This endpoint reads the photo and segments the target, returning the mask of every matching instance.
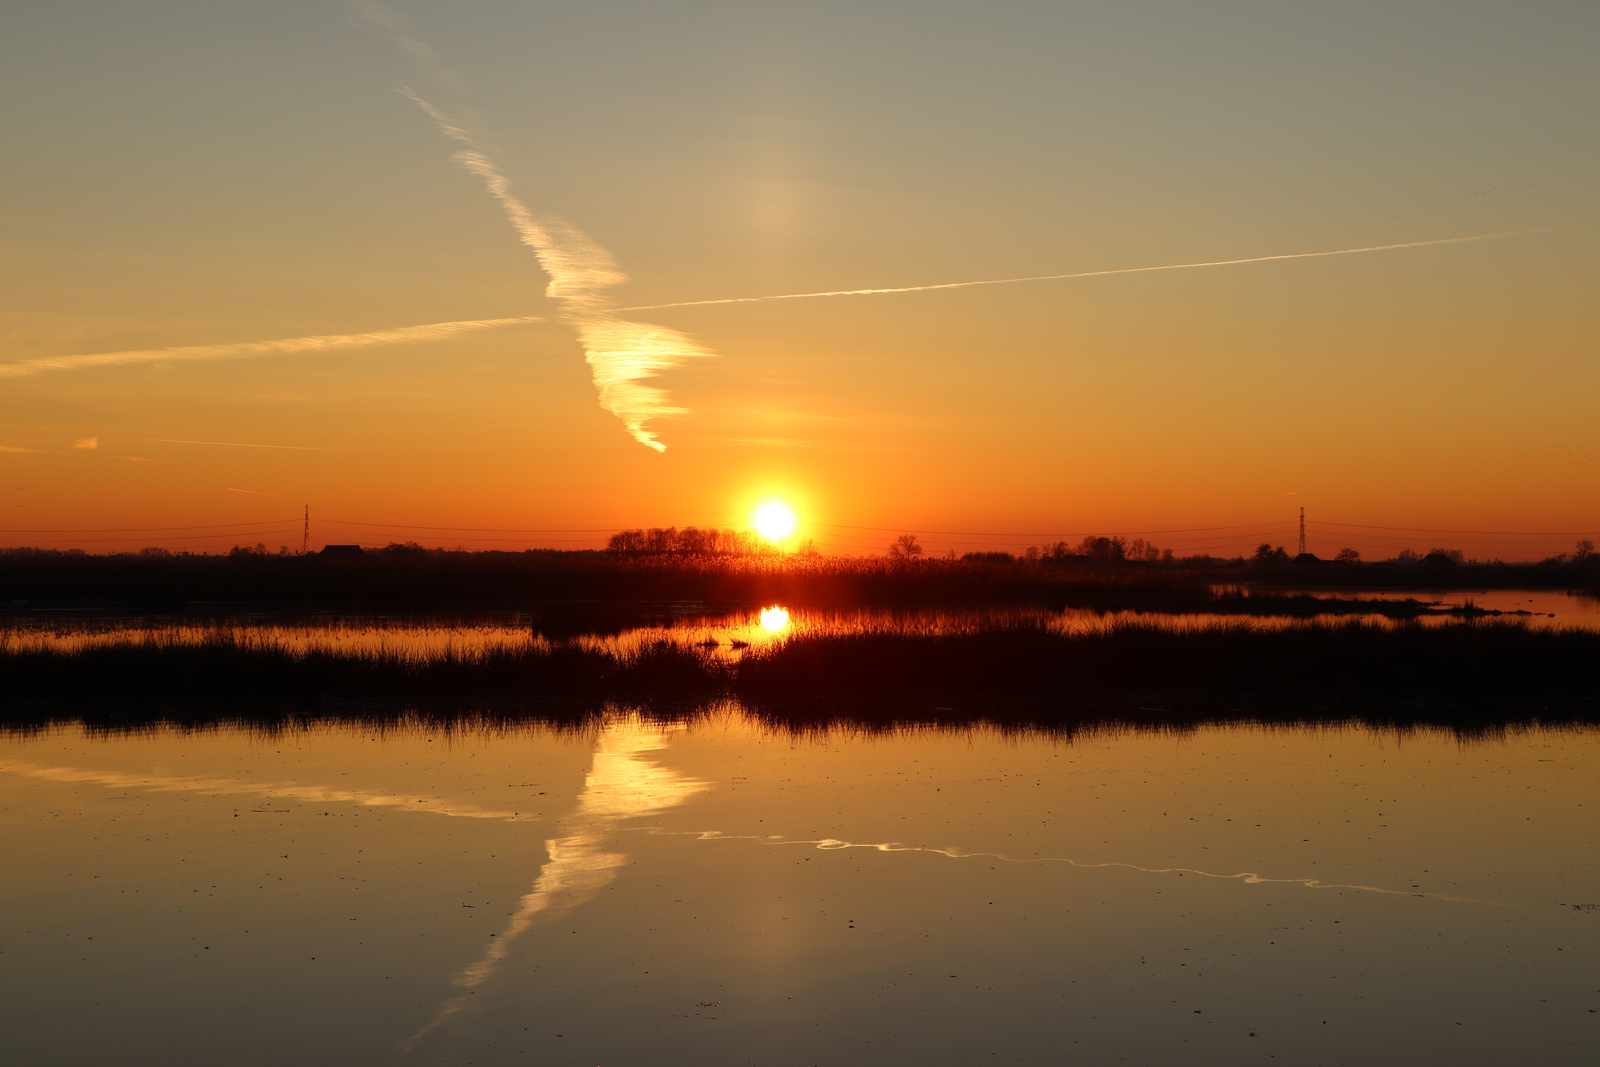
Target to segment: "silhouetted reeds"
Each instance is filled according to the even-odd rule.
[[[1484,709],[1562,706],[1569,714],[1599,707],[1600,634],[1495,623],[1391,626],[1357,622],[1269,627],[1235,624],[1183,627],[1123,624],[1074,633],[1023,621],[950,632],[865,631],[805,633],[730,658],[690,645],[662,641],[624,652],[570,641],[421,656],[392,652],[292,651],[226,632],[202,641],[114,640],[69,648],[29,645],[0,654],[0,720],[15,725],[83,714],[68,708],[113,706],[124,720],[185,714],[244,715],[292,707],[304,712],[342,708],[563,704],[580,712],[613,701],[682,708],[730,697],[773,717],[835,715],[846,705],[892,718],[915,708],[993,708],[1022,701],[1034,723],[1077,721],[1094,708],[1218,709],[1266,700],[1298,707],[1429,706],[1435,715],[1484,715]]]
[[[1265,628],[1244,623],[1181,627],[1125,623],[1071,635],[1028,622],[955,633],[907,635],[883,632],[819,634],[747,655],[738,666],[737,689],[741,696],[860,693],[938,695],[1001,693],[1050,694],[1069,699],[1107,694],[1206,695],[1296,693],[1389,698],[1537,692],[1587,698],[1600,695],[1600,634],[1588,631],[1542,630],[1502,623],[1390,626],[1355,621]]]

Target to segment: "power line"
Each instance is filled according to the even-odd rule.
[[[173,537],[155,538],[99,537],[93,538],[77,538],[59,540],[55,543],[76,544],[87,544],[141,542],[182,539],[180,534]],[[294,528],[284,530],[250,531],[248,535],[260,538],[273,537],[287,537],[297,532]],[[202,535],[192,539],[198,541],[204,541],[230,535]],[[16,547],[35,547],[33,546],[12,546]]]
[[[1264,522],[1227,526],[1192,528],[1157,529],[1122,529],[1120,533],[1145,534],[1189,533],[1231,530],[1243,530],[1285,526],[1286,522]],[[1075,536],[1077,533],[1065,533],[1059,530],[1050,533],[1020,532],[926,530],[921,532],[938,535],[961,536],[997,537],[1006,538]],[[904,532],[908,527],[885,528],[812,522],[807,525],[832,529],[869,531],[889,533]]]
[[[617,531],[614,527],[594,529],[530,529],[508,528],[484,528],[441,526],[429,526],[362,522],[351,520],[326,519],[322,521],[336,524],[402,530],[426,530],[452,532],[517,533],[539,534],[550,533],[572,533],[609,534]]]
[[[262,519],[252,523],[221,524],[217,525],[142,528],[80,529],[0,529],[0,534],[71,533],[91,534],[96,533],[122,533],[178,531],[241,529],[245,527],[258,526],[262,524]]]
[[[1524,536],[1587,536],[1595,531],[1497,531],[1475,530],[1457,530],[1368,525],[1331,522],[1327,522],[1323,525],[1344,527],[1357,529],[1388,530],[1417,533],[1478,534]]]

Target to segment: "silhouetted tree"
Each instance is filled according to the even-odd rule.
[[[1357,549],[1346,547],[1339,550],[1335,557],[1335,561],[1347,562],[1352,563],[1359,562],[1361,558],[1361,554]]]
[[[1086,536],[1078,546],[1078,554],[1100,562],[1123,562],[1127,557],[1127,542],[1121,537]]]
[[[909,560],[922,555],[924,551],[917,538],[914,534],[902,534],[889,545],[888,554],[891,558],[899,560]]]
[[[773,547],[750,533],[740,531],[686,527],[625,530],[610,536],[606,551],[618,553],[660,554],[702,556],[744,555],[763,554],[774,551]]]

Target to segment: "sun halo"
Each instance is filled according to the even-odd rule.
[[[752,518],[752,525],[761,536],[775,543],[780,542],[789,536],[796,529],[797,521],[793,510],[783,503],[770,502],[758,507]]]

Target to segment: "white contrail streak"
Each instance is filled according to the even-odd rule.
[[[436,323],[354,334],[319,335],[266,341],[42,357],[0,365],[0,377],[33,376],[44,372],[139,364],[249,358],[389,344],[430,341],[481,330],[546,321],[540,317],[522,316],[518,317]]]
[[[1554,229],[1539,229],[1323,251],[1283,254],[1224,260],[1136,267],[1039,276],[1032,276],[885,288],[872,288],[688,301],[620,308],[616,311],[637,311],[669,308],[847,296],[859,296],[917,292],[1138,273],[1190,269],[1297,259],[1325,257],[1481,241],[1523,234],[1554,232]]]
[[[309,446],[295,446],[289,445],[207,441],[180,439],[146,439],[147,442],[158,443],[169,443],[206,446],[235,447],[349,453],[388,455],[397,455],[401,453]],[[249,492],[244,490],[234,490],[232,491]]]
[[[602,407],[621,419],[635,440],[659,452],[666,449],[645,425],[652,418],[686,413],[685,409],[671,405],[664,391],[641,382],[692,357],[713,355],[677,330],[621,319],[603,291],[628,281],[607,252],[588,236],[557,217],[534,214],[511,190],[509,181],[477,138],[409,88],[402,92],[428,114],[442,134],[466,146],[453,157],[463,168],[483,180],[490,194],[498,200],[521,241],[533,250],[550,280],[545,294],[562,305],[562,319],[574,327],[590,364]]]
[[[270,800],[293,800],[318,803],[341,802],[370,807],[393,808],[400,811],[513,822],[542,821],[538,814],[489,809],[437,796],[392,793],[331,787],[294,781],[258,782],[223,777],[140,774],[47,765],[25,760],[0,760],[0,772],[68,784],[89,784],[118,789],[138,789],[156,792],[194,792],[216,795],[256,796]]]
[[[648,758],[646,754],[667,747],[671,733],[682,728],[647,723],[635,715],[611,720],[597,738],[592,763],[574,812],[561,822],[558,836],[546,842],[548,860],[504,928],[492,938],[481,957],[452,978],[453,984],[468,991],[442,1003],[431,1021],[401,1045],[407,1051],[422,1037],[468,1005],[473,990],[487,982],[510,953],[514,941],[540,920],[559,916],[591,899],[617,877],[617,872],[631,861],[626,854],[607,850],[606,843],[623,821],[662,814],[711,788],[711,784],[676,772]]]

